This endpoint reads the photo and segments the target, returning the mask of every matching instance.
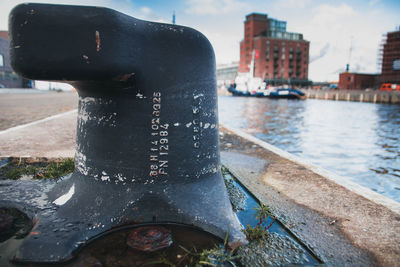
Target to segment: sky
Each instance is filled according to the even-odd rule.
[[[243,37],[245,15],[255,12],[268,14],[271,18],[287,21],[287,31],[302,33],[305,39],[310,41],[310,54],[309,79],[316,81],[338,81],[339,73],[344,71],[347,63],[350,63],[350,71],[364,73],[379,73],[381,69],[377,67],[378,51],[384,34],[394,31],[400,27],[400,0],[254,0],[89,0],[31,0],[28,2],[101,6],[108,7],[137,18],[156,22],[171,23],[174,10],[176,15],[176,24],[191,27],[203,33],[210,41],[214,48],[217,64],[228,63],[239,60],[239,45]],[[7,30],[8,13],[15,5],[29,1],[11,0],[0,0],[0,30]]]

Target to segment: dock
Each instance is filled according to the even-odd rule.
[[[370,91],[362,90],[316,90],[308,89],[306,90],[302,90],[306,95],[308,99],[332,100],[335,101],[345,101],[364,102],[373,103],[396,104],[400,104],[400,91],[382,91],[374,90]]]

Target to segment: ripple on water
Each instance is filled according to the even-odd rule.
[[[219,121],[230,127],[244,130],[258,138],[307,160],[326,169],[348,178],[354,182],[371,189],[397,201],[400,201],[399,189],[400,185],[400,105],[391,105],[338,101],[329,101],[309,99],[305,101],[287,100],[275,100],[259,98],[219,96]]]

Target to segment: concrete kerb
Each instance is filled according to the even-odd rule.
[[[76,109],[25,124],[10,128],[0,132],[0,157],[4,158],[9,157],[34,158],[60,158],[73,157],[75,152],[76,121],[77,113]]]
[[[0,135],[6,134],[11,132],[15,131],[29,127],[45,122],[57,119],[63,117],[67,115],[72,114],[77,112],[77,109],[73,109],[75,110],[72,110],[62,113],[47,117],[43,119],[20,125],[6,129],[7,130],[0,131]]]
[[[225,125],[221,124],[223,127],[237,135],[262,147],[280,156],[296,163],[303,166],[317,174],[330,180],[339,185],[344,187],[349,190],[375,203],[383,206],[396,213],[400,214],[400,203],[393,200],[377,193],[367,188],[353,182],[348,178],[338,175],[321,167],[317,166],[305,159],[300,158],[294,155],[280,149],[255,137],[240,130],[231,128]]]

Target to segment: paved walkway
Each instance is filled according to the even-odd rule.
[[[57,114],[72,110],[77,108],[78,100],[78,96],[76,92],[62,92],[58,93],[53,91],[25,90],[12,89],[15,91],[2,89],[0,92],[0,131],[8,128],[38,120]]]
[[[65,157],[74,157],[76,131],[77,111],[73,110],[60,114],[56,115],[37,121],[11,128],[0,132],[0,157],[46,157],[50,158]]]

